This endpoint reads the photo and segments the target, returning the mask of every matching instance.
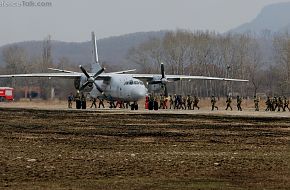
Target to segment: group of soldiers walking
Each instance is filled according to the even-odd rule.
[[[200,109],[200,108],[198,105],[198,104],[200,100],[197,96],[193,96],[193,97],[189,95],[185,96],[178,95],[174,94],[173,96],[171,95],[170,95],[167,97],[161,94],[158,96],[153,96],[151,93],[149,96],[148,102],[149,100],[150,105],[152,105],[154,109],[163,109],[181,109],[186,110],[186,109],[190,110],[194,110],[195,108]],[[153,102],[153,106],[152,104]]]
[[[227,95],[226,104],[226,109],[224,110],[228,110],[229,107],[231,110],[233,110],[232,106],[231,105],[232,101],[232,97],[228,96]],[[242,97],[238,96],[237,97],[237,107],[238,111],[242,111],[242,106],[241,108],[242,101]],[[214,108],[217,108],[218,110],[217,106],[215,106],[216,101],[213,99],[215,99],[213,95],[212,100],[212,110],[214,110]]]
[[[76,108],[79,109],[86,109],[86,104],[87,98],[83,93],[77,92],[75,96],[71,93],[67,98],[68,102],[68,108],[72,108],[73,101],[74,102],[76,102]],[[120,101],[108,101],[109,105],[109,108],[127,108],[130,106],[130,102]],[[89,100],[91,100],[91,104],[90,108],[97,108],[97,100],[98,102],[98,108],[105,108],[104,101],[104,99],[100,97],[97,98],[93,97]]]
[[[179,95],[174,94],[167,97],[162,94],[155,96],[151,94],[145,99],[151,109],[171,109],[194,110],[196,107],[199,111],[200,107],[199,105],[200,100],[197,96],[193,96],[189,95],[185,96]],[[266,106],[265,111],[286,111],[286,109],[290,112],[289,104],[289,100],[285,96],[281,97],[281,96],[277,98],[276,96],[272,98],[268,97],[265,102]],[[72,108],[73,101],[76,101],[76,109],[86,109],[86,98],[83,93],[78,92],[74,97],[72,93],[68,96],[68,108]],[[119,101],[113,102],[115,101],[108,101],[110,104],[109,108],[130,108],[130,102]],[[101,98],[91,98],[92,103],[90,108],[97,107],[97,99],[99,103],[98,108],[105,108],[104,103],[104,99]],[[217,102],[218,100],[215,96],[211,96],[210,103],[211,101],[211,110],[214,111],[215,109],[218,110]],[[227,104],[225,110],[233,110],[232,104],[233,100],[231,96],[227,96],[225,103]],[[237,111],[242,111],[242,101],[243,101],[242,97],[238,96],[237,95],[236,100]],[[260,101],[259,97],[254,96],[254,99],[253,99],[255,107],[255,111],[259,111],[260,109],[259,105]],[[146,102],[145,105],[146,108]]]
[[[287,108],[289,112],[290,111],[289,106],[289,101],[285,96],[283,97],[279,96],[278,99],[276,96],[272,98],[268,97],[267,98],[266,102],[264,103],[266,103],[266,107],[265,111],[275,111],[277,110],[278,112],[282,111],[286,111],[286,107]]]

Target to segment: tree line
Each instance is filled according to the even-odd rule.
[[[269,96],[289,95],[290,69],[290,37],[288,33],[273,34],[267,31],[259,35],[249,33],[241,34],[219,34],[214,32],[204,31],[197,31],[193,32],[185,30],[170,31],[161,39],[151,39],[130,50],[128,54],[128,59],[140,66],[144,72],[153,73],[160,72],[160,63],[163,62],[166,69],[166,74],[191,75],[248,79],[248,83],[227,82],[215,81],[182,81],[172,84],[170,91],[173,93],[188,94],[192,94],[204,97],[208,97],[212,95],[219,96],[225,96],[229,94],[253,97],[258,93],[262,93]],[[266,44],[264,41],[271,42]],[[270,47],[264,47],[265,44]],[[264,50],[268,50],[267,54]]]
[[[142,73],[160,73],[160,63],[164,62],[166,74],[187,75],[193,75],[231,78],[248,79],[249,83],[244,83],[217,81],[208,81],[200,80],[175,82],[168,85],[169,92],[184,95],[190,94],[202,97],[208,97],[212,95],[219,96],[225,96],[229,94],[250,97],[260,93],[270,96],[289,96],[290,90],[290,37],[287,32],[283,33],[275,34],[265,31],[263,34],[257,35],[249,33],[241,34],[219,34],[215,32],[205,31],[197,31],[193,32],[185,30],[168,31],[162,38],[152,38],[129,50],[127,56],[127,61],[139,66]],[[48,72],[47,67],[54,67],[69,70],[78,70],[77,66],[64,57],[58,60],[54,63],[52,58],[53,50],[51,44],[51,37],[49,36],[43,40],[42,51],[41,55],[31,56],[26,53],[25,48],[21,48],[16,45],[7,46],[3,49],[2,53],[5,64],[1,69],[1,74],[33,73],[42,72]],[[52,87],[58,97],[65,97],[71,92],[75,91],[72,81],[68,80],[51,79],[45,78],[41,79],[29,78],[23,78],[21,79],[4,79],[0,81],[0,86],[12,86],[16,88],[37,86],[41,87],[41,98],[46,99],[50,97]],[[101,60],[105,65],[107,60]]]
[[[51,44],[51,36],[48,36],[43,40],[42,45],[42,51],[41,55],[36,55],[32,56],[27,53],[25,48],[22,48],[16,45],[12,45],[5,47],[2,51],[3,60],[5,64],[1,69],[1,74],[22,74],[35,73],[52,72],[47,70],[49,67],[53,67],[61,69],[70,69],[75,70],[77,67],[70,63],[67,58],[63,57],[57,63],[53,63],[52,54],[53,52]],[[68,80],[61,80],[54,78],[9,78],[5,79],[0,79],[0,86],[9,86],[15,88],[15,97],[16,99],[24,97],[28,98],[34,93],[38,93],[36,98],[47,99],[53,98],[54,94],[58,97],[66,97],[69,93],[74,91],[73,83]],[[23,93],[28,92],[28,95]]]

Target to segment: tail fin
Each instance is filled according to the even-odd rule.
[[[99,63],[98,53],[97,48],[97,42],[94,32],[92,32],[92,36],[93,52],[93,63],[91,65],[91,72],[95,73],[99,71],[101,68],[100,64]]]

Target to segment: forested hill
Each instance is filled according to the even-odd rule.
[[[230,30],[230,32],[242,33],[252,31],[250,32],[260,33],[266,30],[268,30],[274,32],[282,32],[286,30],[286,29],[290,29],[290,2],[285,2],[283,3],[278,3],[266,6],[262,10],[257,16],[255,19],[248,23],[243,24],[234,29]]]
[[[166,31],[160,31],[156,32],[143,32],[135,33],[112,37],[101,39],[98,40],[98,50],[100,61],[105,63],[111,67],[120,68],[124,69],[128,67],[132,67],[126,63],[126,59],[127,53],[130,48],[135,47],[147,40],[153,38],[161,38],[165,35]],[[69,63],[77,65],[81,64],[85,65],[91,63],[92,59],[92,45],[91,41],[83,42],[68,42],[54,41],[52,35],[52,41],[51,41],[53,61],[54,64],[58,64],[61,58],[65,58],[68,59]],[[5,47],[12,46],[17,46],[21,48],[24,48],[26,53],[31,57],[41,57],[43,41],[25,41],[27,42],[22,42],[5,45],[0,47],[0,66],[6,65],[3,59],[2,51]],[[88,40],[90,37],[88,34]]]

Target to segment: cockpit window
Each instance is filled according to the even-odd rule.
[[[123,84],[126,85],[134,85],[132,84],[137,85],[143,85],[145,84],[141,81],[137,81],[129,80],[131,81],[127,81]]]

